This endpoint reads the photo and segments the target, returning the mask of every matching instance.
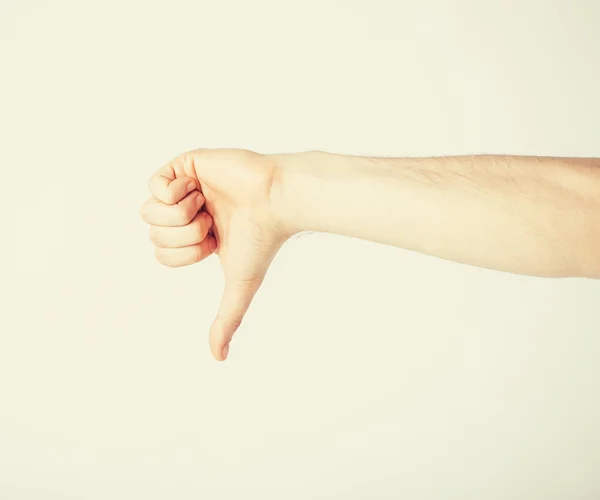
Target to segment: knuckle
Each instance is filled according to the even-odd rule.
[[[154,245],[158,246],[162,246],[161,243],[162,243],[160,235],[160,231],[158,227],[154,226],[151,225],[149,229],[149,236],[150,240]]]
[[[202,227],[204,235],[205,237],[213,223],[212,218],[209,213],[205,212],[202,212]]]
[[[197,217],[194,221],[190,226],[193,241],[195,244],[202,242],[205,236],[204,228],[202,222],[202,217]]]
[[[232,318],[227,321],[226,325],[233,331],[237,330],[241,325],[242,321],[242,318],[241,318],[235,317],[237,318]]]
[[[208,150],[204,149],[198,149],[187,152],[187,157],[189,160],[193,169],[197,171],[200,166],[201,162],[207,154]]]
[[[164,254],[160,248],[156,248],[154,254],[155,254],[155,258],[159,263],[163,265],[168,265],[165,263]]]
[[[140,209],[139,214],[142,220],[143,221],[147,223],[147,216],[148,218],[147,211],[147,204],[143,204]]]
[[[171,205],[177,202],[176,198],[175,200],[175,195],[173,191],[169,189],[168,189],[164,192],[163,197],[163,203],[170,205]]]
[[[193,211],[193,207],[179,204],[179,212],[177,217],[181,224],[182,225],[186,225],[190,223],[195,215]]]
[[[168,252],[161,248],[157,248],[155,251],[155,255],[156,259],[160,264],[170,268],[177,267],[173,265],[173,260],[168,258]]]

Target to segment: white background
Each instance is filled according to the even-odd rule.
[[[483,153],[600,156],[600,3],[595,0],[529,1],[232,1],[0,1],[1,314],[0,319],[0,499],[330,499],[591,500],[600,498],[600,283],[587,280],[548,280],[500,274],[341,237],[312,234],[291,239],[277,258],[223,364],[211,360],[206,335],[220,298],[222,280],[216,258],[190,268],[172,270],[158,266],[139,213],[150,173],[180,152],[199,147],[243,147],[267,153],[320,149],[339,153],[407,156]]]

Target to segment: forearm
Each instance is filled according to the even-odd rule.
[[[336,233],[391,245],[463,263],[517,273],[545,276],[600,276],[600,165],[598,160],[530,157],[474,156],[427,158],[366,158],[312,152],[279,156],[280,169],[274,188],[274,196],[287,230],[292,233],[308,230]]]

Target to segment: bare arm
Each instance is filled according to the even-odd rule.
[[[428,158],[376,158],[356,157],[317,152],[277,156],[279,165],[272,189],[272,200],[289,234],[309,230],[336,233],[399,247],[462,263],[521,274],[555,277],[600,277],[600,159],[481,155]]]
[[[336,233],[408,249],[463,263],[515,273],[543,276],[600,278],[600,159],[503,156],[488,155],[426,158],[364,158],[316,152],[266,156],[251,151],[230,149],[204,150],[185,152],[160,168],[148,183],[152,195],[142,207],[141,216],[148,225],[158,261],[172,267],[191,265],[216,252],[223,269],[225,285],[219,310],[210,330],[210,346],[215,359],[224,360],[229,354],[229,345],[280,246],[294,233],[309,230]]]

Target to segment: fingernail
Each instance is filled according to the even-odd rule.
[[[188,193],[194,190],[195,188],[195,184],[193,182],[189,182],[187,186],[187,191]]]
[[[229,343],[225,345],[222,350],[222,356],[225,360],[227,358],[229,351]]]

